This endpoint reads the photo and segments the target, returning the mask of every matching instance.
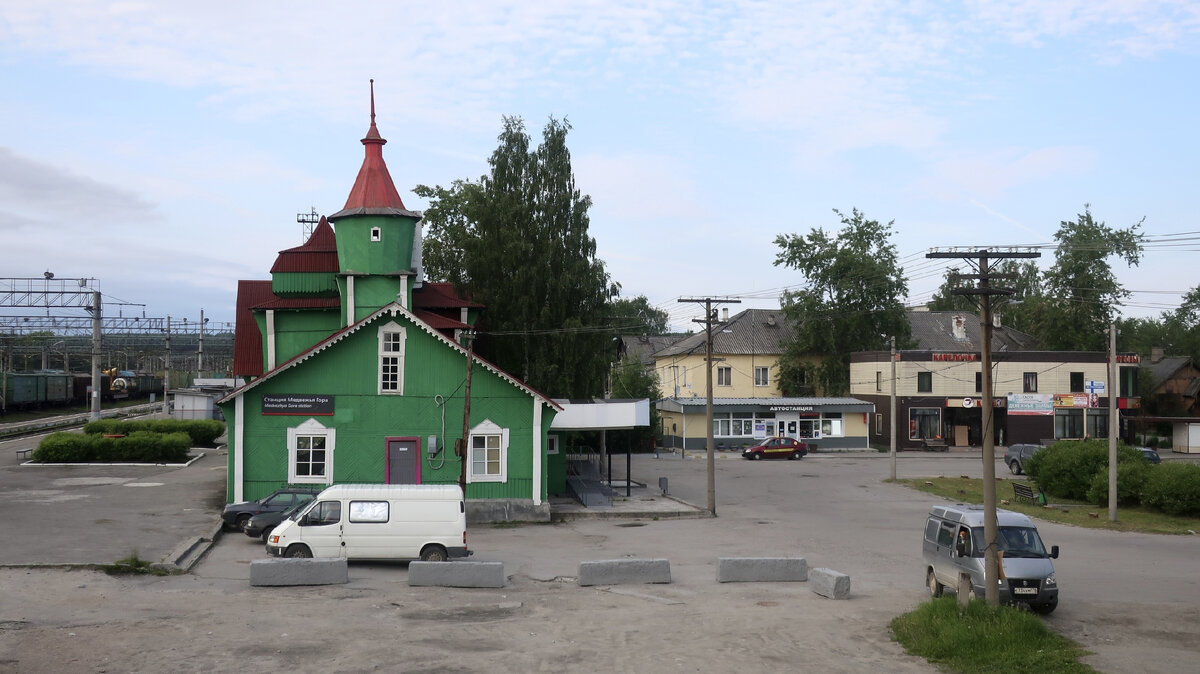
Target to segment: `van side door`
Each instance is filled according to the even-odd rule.
[[[341,502],[336,500],[330,500],[319,502],[309,510],[301,520],[301,538],[310,548],[314,557],[340,557],[345,555],[342,533],[343,520]]]
[[[956,531],[956,525],[950,522],[941,521],[938,528],[936,546],[933,562],[935,577],[944,584],[953,584],[957,577],[952,558],[954,551],[954,543]]]

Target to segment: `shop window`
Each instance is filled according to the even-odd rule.
[[[877,370],[875,373],[875,384],[877,393],[882,391],[882,372]]]
[[[932,372],[917,372],[917,390],[921,393],[927,393],[932,392]]]
[[[975,372],[975,393],[982,393],[983,388],[982,381],[982,372]]]
[[[1075,393],[1079,393],[1084,392],[1085,388],[1084,372],[1070,372],[1070,392]]]
[[[500,427],[490,420],[486,420],[471,430],[469,441],[469,459],[468,482],[506,482],[507,453],[509,437],[509,430]]]
[[[1037,372],[1025,372],[1023,375],[1023,393],[1036,393],[1038,385],[1037,376]]]
[[[821,421],[821,435],[824,437],[840,437],[844,436],[844,422],[842,417],[842,413],[825,413]]]
[[[333,471],[333,455],[336,437],[336,429],[325,427],[314,419],[310,419],[298,426],[287,430],[289,482],[299,484],[331,484]]]
[[[1083,420],[1084,416],[1083,409],[1059,409],[1055,411],[1054,424],[1054,434],[1055,439],[1080,439],[1084,437],[1084,427]]]
[[[393,322],[391,322],[379,328],[378,333],[379,365],[379,394],[389,394],[402,395],[404,379],[404,355],[406,336],[406,330]]]
[[[875,431],[876,435],[883,435],[884,431],[884,418],[883,414],[875,414]]]
[[[928,438],[936,438],[941,436],[941,410],[937,408],[910,408],[909,413],[909,438],[914,440]]]

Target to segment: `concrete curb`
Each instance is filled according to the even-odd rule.
[[[807,559],[798,557],[789,558],[782,557],[778,558],[718,558],[717,582],[805,582],[808,578]]]
[[[215,543],[224,533],[223,524],[218,522],[210,534],[187,539],[178,545],[159,562],[151,565],[155,569],[172,573],[186,573],[191,571],[195,566],[208,552]]]
[[[669,584],[671,580],[669,559],[619,559],[617,560],[606,560],[584,561],[579,564],[578,582],[580,586],[629,584]]]
[[[408,586],[427,586],[477,588],[503,588],[506,583],[503,562],[474,562],[466,561],[444,562],[432,562],[412,561],[408,567]]]
[[[251,586],[303,586],[342,584],[348,583],[348,564],[345,558],[278,558],[251,560],[249,582]]]
[[[816,594],[833,599],[848,599],[850,592],[850,576],[827,568],[813,568],[809,576],[811,590]]]

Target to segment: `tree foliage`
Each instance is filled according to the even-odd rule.
[[[1121,286],[1113,271],[1110,259],[1115,258],[1135,267],[1140,261],[1144,236],[1140,231],[1141,222],[1124,229],[1115,229],[1095,220],[1086,205],[1085,210],[1075,221],[1062,221],[1055,237],[1058,244],[1055,254],[1055,263],[1044,275],[1045,299],[1035,307],[1036,312],[1032,319],[1034,330],[1045,348],[1052,350],[1102,351],[1106,348],[1106,333],[1116,310],[1130,293]]]
[[[806,289],[786,292],[783,297],[783,311],[794,328],[796,340],[785,346],[785,355],[780,359],[781,383],[785,395],[819,392],[829,395],[841,395],[849,390],[849,359],[852,352],[882,349],[886,336],[896,336],[897,348],[907,348],[911,327],[901,300],[907,293],[907,281],[899,264],[896,248],[890,241],[894,221],[882,224],[853,209],[849,216],[835,209],[843,227],[833,235],[817,227],[806,235],[790,234],[776,236],[775,243],[780,248],[774,263],[798,270],[809,284]],[[805,385],[814,387],[812,391],[796,390]]]
[[[1029,260],[1005,259],[988,271],[992,273],[1016,277],[997,281],[994,285],[1013,290],[1013,295],[999,297],[993,304],[993,310],[1000,314],[1004,326],[1028,333],[1033,327],[1032,317],[1037,314],[1037,307],[1044,299],[1041,273],[1035,261]],[[957,268],[948,269],[944,282],[935,293],[928,306],[931,311],[960,311],[978,314],[980,310],[978,296],[954,294],[955,290],[973,286],[968,280],[954,278],[954,274],[965,273]]]
[[[616,333],[627,335],[662,335],[667,334],[669,325],[669,313],[650,305],[648,300],[643,294],[633,298],[614,298],[609,305],[609,324]]]
[[[459,290],[488,308],[480,320],[477,350],[506,371],[517,373],[531,386],[555,395],[579,397],[601,393],[609,364],[611,334],[603,329],[609,302],[619,291],[596,255],[596,243],[588,234],[590,199],[576,188],[566,141],[570,123],[551,118],[543,129],[541,143],[533,150],[522,118],[505,116],[498,146],[489,159],[490,171],[476,182],[457,180],[449,188],[418,186],[415,193],[431,201],[424,215],[429,226],[422,254],[430,279],[452,281]]]

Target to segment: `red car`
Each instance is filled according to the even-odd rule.
[[[794,460],[803,458],[809,451],[806,443],[787,437],[771,437],[763,440],[757,444],[743,450],[742,455],[746,459],[756,460],[767,458],[785,458]]]

